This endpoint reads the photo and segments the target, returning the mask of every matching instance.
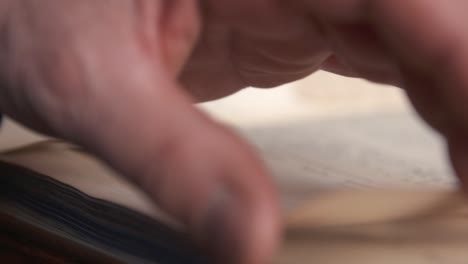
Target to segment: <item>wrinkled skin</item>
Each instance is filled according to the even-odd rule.
[[[249,86],[272,87],[305,77],[321,68],[332,72],[404,87],[421,116],[447,139],[449,152],[457,175],[463,180],[468,174],[468,144],[465,138],[468,130],[468,32],[465,12],[468,2],[460,0],[289,0],[79,0],[0,0],[0,16],[2,39],[0,50],[2,87],[0,91],[0,107],[2,112],[38,131],[70,140],[87,148],[145,191],[160,206],[186,226],[193,239],[215,261],[220,263],[253,264],[268,263],[279,240],[280,221],[275,192],[267,171],[248,145],[232,132],[209,119],[191,105],[195,102],[220,98]]]

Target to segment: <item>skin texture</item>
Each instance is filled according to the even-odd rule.
[[[468,126],[468,32],[465,26],[467,1],[458,0],[289,0],[99,0],[0,0],[1,41],[0,46],[0,111],[41,132],[67,139],[86,147],[149,194],[154,201],[186,226],[194,240],[216,263],[257,264],[268,263],[279,240],[280,224],[276,195],[267,171],[248,145],[226,128],[214,122],[193,107],[194,102],[220,98],[249,86],[268,88],[303,78],[321,68],[344,75],[397,85],[405,89],[421,116],[447,139],[449,152],[456,174],[463,180],[468,174],[468,142],[466,138]]]

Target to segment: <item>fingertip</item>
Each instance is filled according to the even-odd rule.
[[[225,190],[217,194],[202,223],[199,237],[203,247],[209,258],[214,263],[239,264],[263,264],[270,263],[278,244],[280,233],[279,219],[275,201],[271,197],[259,198],[249,201],[231,190],[227,191]]]
[[[150,82],[161,85],[160,91],[153,93],[149,85],[138,89],[126,90],[137,85],[131,83],[122,89],[125,93],[116,98],[125,101],[126,108],[137,110],[138,117],[119,106],[116,101],[103,106],[108,107],[98,113],[110,114],[102,120],[111,120],[100,129],[93,128],[91,132],[91,142],[95,152],[114,168],[145,191],[167,214],[187,228],[187,232],[215,263],[252,264],[266,264],[272,255],[278,241],[279,215],[276,205],[276,197],[270,177],[253,151],[242,139],[223,126],[218,124],[192,106],[188,97],[181,93],[177,85],[166,79]]]

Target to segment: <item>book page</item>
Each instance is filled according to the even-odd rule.
[[[222,122],[226,123],[236,129],[252,144],[256,147],[272,172],[282,192],[285,205],[319,191],[338,188],[454,188],[457,182],[447,161],[445,146],[441,138],[424,124],[414,112],[407,101],[404,92],[400,89],[372,84],[359,80],[337,77],[330,74],[321,73],[306,80],[270,91],[262,90],[248,90],[221,101],[202,105],[203,109]]]
[[[438,137],[427,130],[411,116],[406,114],[384,113],[375,114],[317,121],[301,122],[281,126],[253,128],[244,130],[245,135],[251,140],[260,151],[264,159],[275,176],[279,186],[282,191],[285,202],[289,202],[293,199],[299,198],[312,192],[336,188],[455,188],[456,181],[445,158],[445,152],[443,143]]]

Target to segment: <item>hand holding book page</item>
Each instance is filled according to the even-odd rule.
[[[411,169],[406,172],[415,184],[408,188],[408,182],[401,178],[392,179],[392,187],[384,187],[381,181],[389,175],[379,175],[370,182],[367,174],[372,168],[349,168],[358,177],[351,186],[344,178],[348,177],[331,167],[326,154],[321,159],[309,157],[295,147],[282,149],[287,155],[302,162],[306,159],[313,158],[315,166],[330,171],[327,181],[321,180],[322,175],[315,170],[292,169],[290,175],[281,175],[283,165],[290,168],[283,156],[279,159],[274,151],[264,153],[265,160],[275,165],[285,203],[284,214],[287,226],[286,241],[273,263],[284,264],[298,264],[313,260],[319,263],[341,264],[345,261],[352,264],[391,263],[441,264],[462,262],[467,256],[468,238],[467,203],[462,196],[452,188],[451,179],[446,176],[429,181],[420,175],[410,175]],[[109,263],[130,260],[134,263],[152,263],[171,264],[184,259],[185,263],[197,263],[193,252],[187,251],[176,236],[155,224],[147,224],[141,218],[123,211],[113,221],[106,220],[105,215],[82,208],[81,213],[71,215],[73,204],[90,201],[84,197],[67,200],[75,191],[65,189],[59,194],[55,187],[41,188],[36,178],[24,178],[20,182],[21,175],[8,175],[3,164],[1,180],[3,186],[10,181],[23,190],[12,196],[40,194],[37,199],[49,199],[48,206],[55,209],[54,204],[65,199],[68,203],[56,216],[78,220],[85,219],[107,223],[98,231],[90,231],[98,235],[112,236],[115,241],[122,240],[125,228],[117,226],[122,222],[127,222],[130,227],[138,222],[140,226],[132,231],[139,240],[133,242],[134,246],[118,247],[108,239],[99,241],[82,235],[79,229],[87,230],[90,225],[75,226],[71,224],[64,225],[69,234],[81,234],[77,239],[61,232],[59,236],[63,241],[61,246],[45,241],[43,237],[54,237],[50,230],[57,226],[52,214],[35,217],[43,221],[26,221],[21,229],[29,230],[33,227],[48,230],[40,236],[42,246],[48,245],[50,253],[59,248],[64,255],[85,261]],[[56,141],[48,140],[7,152],[0,156],[1,160],[20,165],[46,175],[96,198],[132,209],[172,228],[174,234],[179,228],[131,184],[127,183],[94,158],[76,147]],[[413,144],[414,149],[404,147],[405,138],[393,140],[393,154],[382,144],[373,144],[373,152],[381,152],[390,166],[398,162],[398,152],[419,150],[437,154],[436,140],[413,123],[404,121],[408,116],[402,115],[394,121],[395,129],[410,131],[414,135],[424,139]],[[262,130],[263,140],[257,140],[258,132],[246,134],[263,149],[275,149],[284,138],[267,140],[275,130]],[[25,222],[24,214],[14,210],[13,204],[1,196],[0,215],[8,215]],[[151,232],[150,240],[153,244],[151,256],[140,250],[146,246],[139,241]],[[342,128],[323,124],[320,130],[330,134]],[[303,136],[299,141],[306,147],[312,147],[318,143]],[[435,161],[425,169],[428,174],[441,170]],[[369,160],[369,165],[386,166],[374,154],[376,160]],[[345,146],[334,144],[334,148],[353,147],[356,141],[350,140]],[[293,126],[287,130],[297,135],[305,131]],[[369,130],[376,124],[371,118],[368,123],[362,122]],[[39,238],[30,233],[25,236],[31,241]],[[371,142],[377,134],[369,133],[366,138]],[[116,217],[110,208],[106,208],[107,215]],[[414,167],[420,166],[424,161],[414,161]],[[29,205],[29,210],[34,210],[38,205]],[[359,156],[350,161],[360,163]],[[74,241],[81,241],[81,246],[74,245]],[[407,188],[397,188],[399,182]],[[385,142],[380,134],[378,142]],[[114,228],[109,234],[103,231]],[[19,223],[10,229],[18,229]],[[18,230],[14,230],[15,234],[22,233]],[[139,245],[140,251],[134,250]],[[310,182],[304,185],[306,179]]]
[[[38,131],[66,139],[85,147],[146,192],[153,201],[184,226],[193,239],[215,260],[221,263],[260,264],[267,262],[279,241],[280,224],[276,193],[268,172],[248,145],[231,131],[209,119],[192,105],[195,101],[209,100],[225,96],[249,86],[272,87],[303,78],[321,68],[339,73],[402,86],[424,118],[445,137],[456,173],[462,180],[468,176],[467,157],[468,110],[465,106],[468,99],[468,37],[466,29],[466,2],[431,0],[337,0],[249,1],[215,0],[193,1],[153,0],[67,0],[5,0],[0,2],[0,22],[2,26],[0,108],[3,113]]]

